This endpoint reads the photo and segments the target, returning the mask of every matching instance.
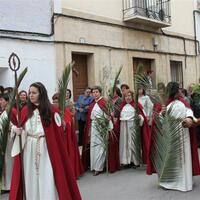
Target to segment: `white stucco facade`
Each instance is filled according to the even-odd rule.
[[[21,60],[21,70],[28,66],[28,71],[26,76],[19,88],[27,91],[31,83],[38,81],[42,82],[46,87],[48,91],[50,98],[56,90],[57,82],[56,77],[55,50],[53,41],[53,37],[48,36],[52,32],[51,18],[53,14],[54,7],[58,13],[61,7],[58,3],[51,0],[14,0],[16,1],[8,0],[2,0],[0,6],[0,17],[1,21],[0,28],[0,85],[6,87],[14,85],[14,79],[13,72],[9,69],[8,64],[8,59],[11,53],[13,52],[17,54]],[[33,40],[48,41],[50,42],[38,42]],[[43,34],[45,35],[38,35],[35,33]],[[16,38],[21,38],[26,40],[16,39]],[[17,30],[19,33],[12,32]],[[29,32],[34,32],[30,35]],[[21,33],[22,32],[28,32],[29,33]],[[8,31],[1,31],[6,30]]]
[[[13,51],[20,57],[21,61],[21,70],[28,66],[28,72],[19,88],[27,91],[31,83],[40,81],[46,86],[50,97],[55,92],[56,88],[56,76],[55,59],[54,44],[48,44],[32,43],[19,41],[15,41],[8,39],[0,39],[0,85],[7,86],[14,86],[14,76],[13,72],[9,69],[8,64],[8,58]]]

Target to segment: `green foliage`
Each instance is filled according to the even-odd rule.
[[[99,135],[97,136],[100,142],[99,144],[95,144],[95,146],[98,145],[102,145],[102,146],[104,150],[103,155],[107,156],[106,157],[106,168],[108,173],[108,150],[109,140],[110,136],[114,138],[115,136],[113,130],[112,130],[113,128],[111,124],[111,113],[113,112],[114,108],[113,102],[112,102],[114,95],[115,90],[119,76],[122,70],[122,67],[120,67],[115,77],[115,79],[113,85],[109,91],[108,97],[104,111],[104,112],[102,115],[98,116],[96,116],[95,121],[95,129],[98,131]]]
[[[2,181],[2,178],[4,166],[4,159],[6,150],[8,135],[9,129],[9,125],[10,123],[7,117],[1,120],[0,121],[0,177]]]
[[[15,104],[15,98],[19,87],[24,77],[27,72],[27,68],[25,68],[20,74],[20,76],[18,77],[16,85],[11,95],[10,96],[9,104],[6,111],[7,113],[7,117],[2,119],[1,118],[0,131],[0,180],[2,180],[3,171],[4,167],[4,161],[6,149],[8,136],[10,124],[11,113],[13,108]]]
[[[59,103],[59,107],[60,111],[61,119],[63,119],[66,107],[66,97],[67,85],[68,87],[70,73],[73,66],[73,63],[71,63],[67,65],[64,70],[62,74],[62,76],[58,81],[59,98],[58,103]]]
[[[132,136],[133,149],[132,150],[135,157],[142,165],[142,153],[141,148],[142,150],[141,139],[141,130],[139,122],[140,122],[139,113],[138,100],[139,94],[138,92],[139,88],[143,88],[145,91],[149,89],[150,89],[151,85],[147,76],[144,72],[143,65],[144,64],[139,63],[137,67],[136,72],[134,75],[134,87],[135,91],[134,95],[135,107],[136,113],[134,117],[134,124]]]
[[[172,182],[178,179],[176,178],[182,178],[179,176],[179,172],[181,168],[181,162],[183,158],[183,148],[184,138],[185,136],[180,134],[182,129],[181,119],[173,117],[173,113],[171,108],[161,114],[157,115],[156,120],[156,125],[154,131],[152,142],[151,157],[152,162],[155,169],[158,174],[158,182],[171,182]]]

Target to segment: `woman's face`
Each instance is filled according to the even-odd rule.
[[[92,92],[93,96],[95,99],[96,100],[98,100],[100,98],[101,94],[98,89],[94,89]]]
[[[133,99],[132,96],[130,92],[129,92],[125,95],[125,99],[126,103],[130,103]]]
[[[139,95],[143,95],[143,89],[141,87],[138,91]]]
[[[31,103],[36,104],[36,105],[39,104],[39,96],[40,94],[38,88],[37,88],[33,86],[31,86],[29,90],[29,96]]]
[[[25,102],[27,100],[27,96],[25,92],[21,92],[19,96],[19,99],[22,101],[20,102]]]
[[[66,91],[66,99],[69,100],[70,98],[70,92],[68,91]]]
[[[8,103],[4,98],[0,98],[0,106],[3,110],[7,108],[5,107],[9,104]]]

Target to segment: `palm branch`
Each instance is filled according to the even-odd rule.
[[[10,96],[9,104],[6,110],[7,115],[6,117],[1,119],[0,124],[0,180],[2,180],[4,165],[5,154],[7,145],[8,135],[10,126],[11,114],[13,108],[15,104],[15,98],[19,87],[24,77],[27,72],[27,68],[25,68],[21,73],[17,80],[17,83],[13,91]]]
[[[122,66],[121,66],[115,76],[115,78],[112,86],[110,90],[109,91],[108,98],[106,103],[104,112],[102,115],[98,116],[96,116],[95,121],[95,129],[98,131],[99,135],[97,136],[100,142],[98,143],[100,144],[95,144],[95,146],[98,145],[102,145],[103,149],[104,149],[103,154],[104,155],[106,156],[106,169],[108,173],[108,148],[110,135],[111,137],[115,137],[113,130],[112,131],[113,127],[111,125],[111,113],[113,112],[114,106],[112,100],[113,100],[115,88],[116,88],[119,77],[122,70]]]
[[[62,76],[58,81],[59,98],[58,103],[59,103],[59,107],[60,111],[61,119],[63,119],[66,107],[66,97],[67,85],[68,87],[70,73],[73,65],[73,63],[71,63],[67,65],[64,70],[62,74]]]
[[[170,105],[172,106],[167,110],[163,113],[158,115],[157,116],[155,120],[156,121],[156,125],[154,131],[152,142],[151,157],[152,162],[155,169],[158,174],[158,182],[171,182],[172,182],[178,179],[176,178],[181,178],[179,174],[179,172],[181,168],[181,162],[183,158],[183,149],[184,137],[186,136],[179,134],[182,130],[181,119],[173,117],[173,113],[171,108],[174,105]]]
[[[147,76],[144,72],[143,68],[143,64],[139,63],[137,67],[136,72],[134,75],[134,86],[135,94],[134,92],[135,110],[136,112],[134,118],[134,126],[132,129],[132,143],[134,148],[132,148],[132,151],[136,159],[142,164],[142,153],[141,134],[141,130],[139,122],[140,122],[139,115],[139,110],[138,101],[139,95],[138,91],[141,86],[145,90],[149,89],[151,85]]]

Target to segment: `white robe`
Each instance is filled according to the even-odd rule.
[[[96,124],[95,119],[100,117],[102,116],[104,112],[101,109],[97,103],[96,103],[93,108],[92,112],[91,113],[91,121],[90,138],[90,168],[92,172],[92,170],[99,171],[103,171],[105,165],[106,153],[104,147],[100,138],[101,137],[99,133],[96,128]]]
[[[11,181],[13,165],[13,158],[11,156],[11,151],[13,143],[13,138],[12,140],[11,136],[9,131],[8,136],[6,150],[5,154],[3,174],[2,181],[2,190],[10,190]],[[2,120],[7,118],[7,114],[5,110],[0,116],[0,128],[1,126]],[[10,126],[12,126],[12,123],[10,123]]]
[[[146,96],[142,96],[138,98],[139,103],[143,106],[143,108],[145,116],[149,118],[149,125],[153,124],[152,123],[152,117],[153,109],[153,105],[152,101],[151,101],[149,96],[145,95]]]
[[[189,129],[184,127],[180,133],[183,137],[184,134],[183,151],[184,158],[182,160],[182,167],[179,172],[180,172],[180,177],[177,181],[168,183],[162,182],[161,181],[160,186],[164,187],[164,188],[183,191],[188,191],[192,190],[192,167],[191,148],[190,142]],[[167,108],[168,110],[171,105],[172,105],[172,110],[173,114],[172,115],[177,118],[181,118],[184,119],[187,117],[194,117],[193,114],[192,110],[186,107],[185,106],[181,101],[176,100],[168,105]]]
[[[120,114],[120,139],[119,144],[120,164],[127,165],[125,164],[130,164],[132,161],[135,165],[139,165],[140,164],[138,159],[135,156],[133,152],[133,149],[135,149],[134,143],[132,141],[132,134],[134,133],[133,129],[135,125],[134,124],[135,108],[129,104],[126,104],[123,108]],[[142,126],[144,120],[143,117],[140,121],[140,125]]]
[[[24,126],[24,131],[25,132],[21,133],[26,135],[26,140],[23,151],[24,161],[24,171],[26,190],[26,195],[29,200],[42,200],[46,199],[51,200],[57,200],[58,196],[53,173],[52,167],[49,156],[47,148],[46,140],[44,136],[45,135],[40,116],[38,109],[35,109],[33,115],[31,118],[27,120]],[[36,138],[39,137],[39,139]]]

